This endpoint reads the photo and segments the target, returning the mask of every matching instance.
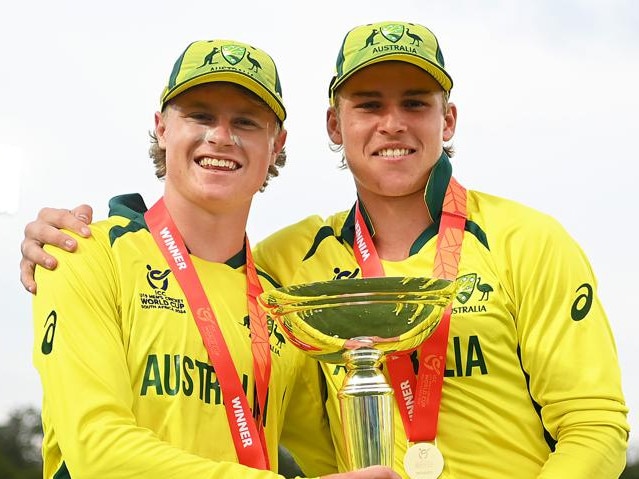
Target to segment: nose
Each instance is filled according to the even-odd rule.
[[[215,144],[220,146],[235,145],[234,138],[235,136],[230,125],[223,122],[219,122],[214,125],[208,126],[204,134],[204,140],[209,143]]]
[[[394,134],[402,132],[406,130],[406,122],[400,109],[394,106],[392,106],[384,109],[384,110],[381,114],[379,125],[380,132],[388,134]]]

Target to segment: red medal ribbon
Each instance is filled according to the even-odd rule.
[[[386,362],[397,403],[408,439],[412,442],[431,442],[435,440],[441,400],[452,305],[449,305],[433,334],[420,345],[420,361],[418,375],[415,375],[409,354],[389,355]],[[438,234],[436,254],[434,262],[433,277],[455,281],[457,274],[466,220],[466,190],[451,176],[445,195]],[[353,248],[364,277],[377,276],[383,269],[370,235],[356,203],[356,243]],[[363,261],[361,251],[367,251],[370,263]],[[358,230],[363,231],[359,238],[363,245],[358,242]],[[370,264],[376,260],[377,265]]]
[[[245,240],[248,295],[247,299],[250,323],[254,370],[258,401],[256,415],[257,419],[254,419],[236,369],[215,315],[181,236],[165,206],[162,197],[144,215],[151,234],[162,252],[186,297],[208,353],[209,359],[215,370],[222,392],[231,434],[240,463],[254,468],[266,470],[270,468],[262,421],[266,404],[267,388],[270,377],[271,363],[266,316],[259,308],[256,298],[262,291],[247,238]]]
[[[356,259],[362,271],[363,277],[384,277],[385,275],[383,268],[371,236],[360,211],[359,200],[357,200],[355,207],[355,243],[353,248]]]
[[[266,312],[259,306],[257,297],[264,291],[258,278],[248,238],[245,236],[246,251],[248,307],[255,379],[258,398],[258,407],[255,415],[264,448],[266,444],[264,439],[262,419],[265,415],[271,369],[270,343]]]

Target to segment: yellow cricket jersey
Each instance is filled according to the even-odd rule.
[[[460,289],[453,303],[444,382],[436,442],[446,461],[442,479],[617,478],[623,469],[629,431],[615,343],[604,311],[597,295],[597,283],[588,261],[579,246],[554,219],[517,203],[474,191],[468,191],[468,215],[458,274]],[[280,285],[362,276],[353,254],[354,216],[353,208],[323,220],[315,215],[280,231],[263,241],[255,251],[255,258]],[[395,262],[382,261],[386,276],[432,276],[443,197],[453,170],[445,154],[434,169],[424,196],[434,222],[414,243],[407,259]],[[347,468],[337,395],[345,374],[343,365],[323,365],[329,388],[328,404],[331,427],[339,455],[340,470]],[[395,469],[405,475],[402,461],[408,444],[397,407],[395,417]]]
[[[60,260],[56,272],[37,268],[38,294],[33,299],[34,323],[34,362],[40,374],[44,393],[42,410],[44,431],[44,478],[257,478],[279,477],[274,472],[255,470],[238,464],[219,383],[184,294],[148,230],[142,213],[147,210],[138,194],[112,199],[110,219],[92,225],[92,238],[79,238],[77,254],[55,251]],[[277,448],[280,440],[288,447],[305,473],[314,476],[335,471],[335,454],[328,429],[320,387],[323,382],[316,363],[291,345],[273,322],[269,321],[272,367],[265,418],[265,432],[272,471],[277,471]],[[223,264],[192,258],[224,336],[252,409],[256,401],[246,293],[245,251]],[[260,279],[265,289],[273,287],[261,274]]]

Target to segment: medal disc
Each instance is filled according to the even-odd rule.
[[[404,467],[406,472],[411,479],[437,479],[443,471],[444,461],[442,454],[433,443],[423,443],[417,443],[409,447],[404,457]]]

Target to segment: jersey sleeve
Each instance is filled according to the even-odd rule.
[[[111,261],[108,239],[102,232],[94,228],[92,237],[87,239],[76,237],[79,245],[77,252],[72,254],[56,249],[59,265],[55,272],[37,268],[38,293],[33,300],[34,347],[33,359],[41,378],[44,396],[43,415],[46,437],[54,438],[62,452],[62,460],[71,477],[130,478],[186,477],[209,478],[271,478],[282,477],[270,471],[255,470],[233,462],[218,462],[189,453],[161,440],[149,429],[138,426],[132,409],[133,399],[120,320],[119,284]],[[56,471],[45,471],[45,477],[52,477]]]
[[[622,393],[620,369],[613,335],[605,312],[597,293],[597,283],[589,262],[581,248],[554,219],[539,214],[525,225],[506,234],[507,242],[500,253],[514,307],[513,314],[518,332],[522,366],[528,378],[530,395],[539,407],[544,428],[551,436],[550,443],[557,442],[539,478],[617,478],[624,468],[629,429],[626,418],[628,410]]]
[[[312,476],[329,474],[337,472],[336,456],[325,407],[326,389],[323,376],[316,360],[304,355],[303,365],[298,376],[284,419],[281,442],[289,451],[304,473]]]

